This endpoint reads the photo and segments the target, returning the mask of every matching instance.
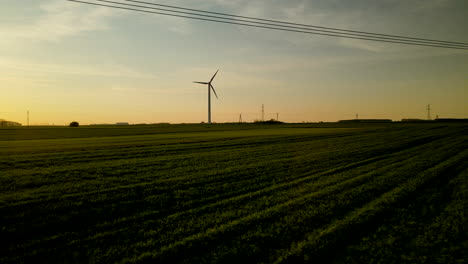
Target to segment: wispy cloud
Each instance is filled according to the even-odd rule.
[[[3,71],[10,71],[18,73],[50,74],[65,75],[80,75],[91,76],[114,77],[128,78],[149,79],[157,78],[154,74],[142,72],[138,70],[136,70],[124,65],[112,64],[90,65],[62,64],[42,63],[24,60],[0,58],[0,68]]]
[[[57,42],[65,38],[92,31],[100,31],[109,29],[109,19],[121,11],[97,7],[90,7],[67,1],[59,0],[49,1],[43,2],[37,7],[41,12],[36,16],[30,19],[17,21],[13,24],[7,23],[0,27],[2,33],[2,37],[0,41],[10,41],[25,40]]]
[[[411,0],[404,1],[396,0],[375,1],[371,0],[342,1],[332,0],[317,0],[313,1],[299,0],[284,1],[268,0],[251,1],[245,0],[212,0],[216,4],[224,8],[231,13],[241,15],[266,18],[298,23],[343,29],[347,29],[398,35],[406,35],[436,39],[446,39],[454,29],[449,24],[457,21],[466,16],[455,6],[463,7],[463,0],[429,0],[425,1]],[[333,38],[298,34],[288,34],[288,37],[281,37],[285,34],[277,34],[279,41],[291,42],[300,45],[304,45],[329,43],[345,48],[358,49],[371,52],[384,52],[383,46],[376,42],[345,39],[336,39],[332,42]],[[397,45],[392,45],[392,49],[401,51],[403,49]],[[436,25],[433,30],[428,31],[428,25]],[[245,33],[256,29],[242,28]],[[436,17],[439,23],[433,22]],[[412,52],[415,49],[408,49]],[[448,18],[447,14],[452,14]]]
[[[141,17],[147,25],[157,25],[164,28],[164,29],[169,31],[181,35],[190,35],[192,32],[192,25],[190,20],[177,17],[173,17],[164,15],[154,15],[146,14]],[[132,14],[136,14],[133,11]]]

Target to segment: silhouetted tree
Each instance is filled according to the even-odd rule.
[[[72,122],[68,125],[71,127],[79,127],[79,123],[75,121]]]
[[[0,127],[4,127],[17,126],[21,126],[21,124],[16,122],[4,120],[2,119],[0,119]]]
[[[254,123],[261,124],[281,124],[284,122],[273,119],[270,119],[270,120],[263,121],[259,120],[255,120]]]

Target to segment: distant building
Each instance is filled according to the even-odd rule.
[[[117,122],[116,125],[129,125],[129,123],[127,122]]]
[[[457,123],[467,123],[468,121],[468,119],[464,118],[466,119],[456,118],[439,118],[435,119],[436,122],[440,122]]]
[[[432,122],[432,120],[417,119],[415,118],[405,118],[401,120],[401,122],[412,123],[419,123]]]
[[[393,121],[390,119],[351,119],[349,120],[340,120],[337,122],[342,123],[388,123]]]

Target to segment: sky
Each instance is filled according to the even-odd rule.
[[[396,120],[404,118],[427,118],[426,107],[431,104],[431,118],[468,118],[468,51],[374,42],[235,26],[84,5],[64,0],[2,0],[0,11],[0,118],[26,124],[29,110],[31,125],[65,125],[73,121],[85,124],[127,122],[132,123],[198,123],[207,121],[207,88],[192,81],[208,81],[218,68],[219,72],[213,83],[220,100],[212,97],[212,122],[237,122],[241,113],[243,121],[261,120],[262,103],[265,108],[265,119],[277,118],[286,122],[313,122],[360,118],[386,118]],[[468,43],[468,2],[464,0],[282,0],[147,0],[151,2],[226,13],[337,28]]]

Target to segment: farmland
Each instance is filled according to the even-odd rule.
[[[85,263],[89,262],[150,263],[238,263],[242,261],[261,263],[295,263],[299,262],[340,263],[468,263],[468,231],[468,126],[463,124],[306,124],[287,125],[220,124],[216,125],[179,125],[59,128],[50,127],[10,128],[0,129],[0,262]]]

